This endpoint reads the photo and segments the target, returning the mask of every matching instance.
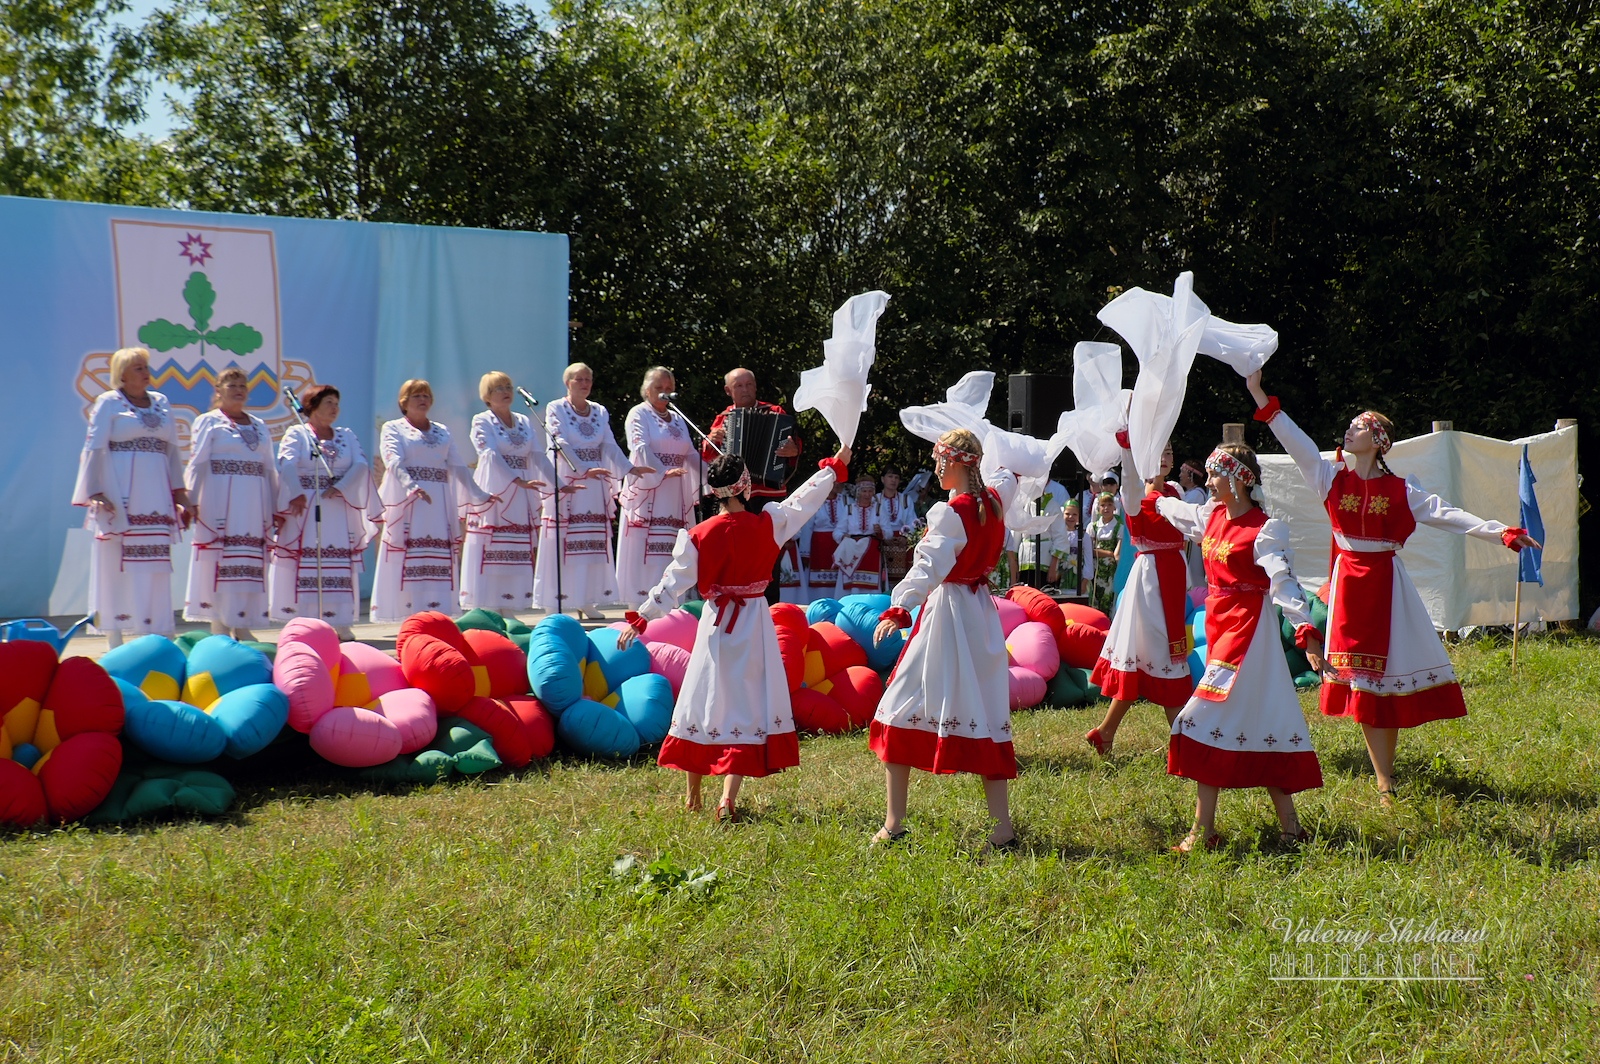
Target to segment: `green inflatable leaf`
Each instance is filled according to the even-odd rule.
[[[486,630],[506,634],[507,630],[506,621],[497,612],[482,608],[473,608],[455,620],[455,624],[461,631],[474,630]]]
[[[205,335],[206,341],[221,349],[239,355],[247,355],[259,349],[263,342],[262,334],[250,326],[240,323],[211,331]]]
[[[139,329],[137,335],[141,343],[150,348],[162,352],[186,346],[200,340],[200,334],[191,329],[160,318],[142,325]]]
[[[183,289],[183,294],[196,330],[203,333],[209,328],[216,298],[216,292],[206,275],[200,271],[193,271]]]

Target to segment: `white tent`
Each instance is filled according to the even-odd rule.
[[[1522,620],[1566,620],[1578,617],[1578,515],[1577,428],[1569,427],[1508,442],[1457,431],[1444,431],[1397,442],[1385,459],[1398,475],[1416,478],[1426,490],[1481,517],[1519,525],[1518,467],[1523,445],[1527,444],[1546,535],[1542,566],[1544,587],[1529,583],[1522,588]],[[1513,621],[1518,556],[1501,546],[1420,526],[1400,554],[1437,628],[1454,629],[1472,625],[1510,625]],[[1296,575],[1308,589],[1320,588],[1329,575],[1331,528],[1321,500],[1315,499],[1287,454],[1262,454],[1263,487],[1269,513],[1289,523]]]

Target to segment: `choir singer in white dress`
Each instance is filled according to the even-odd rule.
[[[455,575],[456,549],[464,537],[463,520],[470,512],[485,509],[489,497],[474,483],[447,427],[428,418],[434,397],[427,380],[413,379],[403,383],[397,402],[404,417],[384,423],[380,435],[380,452],[385,468],[379,496],[383,505],[384,525],[379,547],[370,612],[373,623],[401,621],[419,611],[448,610],[458,597]]]
[[[193,500],[195,526],[184,619],[209,622],[213,633],[227,633],[242,641],[254,639],[249,626],[270,622],[267,582],[268,548],[272,538],[277,487],[273,442],[264,421],[244,410],[250,386],[244,370],[230,366],[218,376],[213,409],[195,419],[191,434],[191,455],[184,478]]]
[[[624,422],[629,458],[635,468],[650,467],[657,472],[626,476],[619,499],[621,512],[617,553],[617,586],[625,602],[641,601],[660,580],[672,555],[678,531],[692,526],[695,508],[702,492],[702,464],[684,419],[669,409],[666,396],[675,392],[675,379],[670,369],[658,366],[647,370],[640,390],[643,401],[630,410]]]
[[[546,430],[558,449],[556,468],[559,492],[546,503],[541,529],[534,603],[541,609],[559,610],[571,603],[581,615],[600,620],[602,607],[619,601],[611,538],[614,498],[624,476],[653,473],[649,467],[632,467],[615,439],[606,407],[587,399],[593,386],[593,371],[584,363],[572,363],[562,374],[568,395],[547,405]],[[559,543],[556,524],[559,515]]]
[[[89,607],[97,630],[106,634],[111,647],[119,646],[124,635],[173,634],[175,630],[171,591],[171,547],[191,518],[175,419],[165,395],[152,390],[148,350],[138,347],[120,349],[111,356],[108,375],[113,388],[98,397],[92,408],[71,503],[87,508],[85,527],[94,533],[89,569]]]
[[[532,607],[536,550],[535,531],[540,515],[542,492],[553,489],[554,480],[542,427],[524,414],[512,411],[514,384],[510,376],[497,370],[482,376],[479,391],[488,409],[473,417],[470,436],[478,458],[473,481],[493,499],[487,509],[469,518],[462,559],[460,603],[462,609],[485,608],[507,616]]]
[[[340,409],[340,393],[333,385],[322,384],[306,387],[299,398],[306,424],[295,424],[285,432],[278,449],[278,518],[282,523],[272,550],[269,596],[273,621],[283,623],[300,616],[318,616],[319,586],[322,618],[337,629],[342,640],[353,640],[350,628],[357,616],[364,548],[374,535],[382,513],[368,460],[354,430],[336,424]]]

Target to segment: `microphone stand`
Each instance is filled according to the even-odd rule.
[[[554,478],[552,497],[552,507],[554,519],[554,538],[557,612],[564,615],[563,563],[564,549],[561,537],[561,519],[560,515],[561,489],[558,458],[564,460],[575,473],[577,469],[554,433],[548,436],[550,464]],[[530,411],[534,411],[539,402],[525,389],[518,388],[519,393]]]
[[[323,575],[322,568],[323,554],[321,500],[323,491],[333,487],[334,478],[331,467],[322,451],[319,439],[309,425],[304,415],[299,401],[286,386],[284,392],[286,404],[300,426],[307,429],[311,436],[313,455],[328,480],[327,489],[317,484],[312,493],[312,504],[317,553],[316,567],[317,581],[317,613],[319,621],[325,619],[323,596]],[[298,562],[297,558],[296,593],[298,597]],[[353,597],[356,590],[353,586]]]

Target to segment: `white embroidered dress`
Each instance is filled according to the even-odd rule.
[[[1011,505],[1019,488],[1015,475],[1002,468],[985,477],[987,490],[1000,509],[972,525],[978,538],[969,551],[969,529],[957,507],[976,503],[970,494],[932,505],[927,514],[927,531],[915,547],[910,570],[892,591],[892,606],[907,610],[921,609],[870,726],[872,747],[882,759],[937,772],[972,771],[997,779],[1016,776],[1009,708],[1009,660],[996,606],[987,586],[987,572],[999,559],[1007,538],[1002,515]]]
[[[184,476],[196,514],[184,617],[192,621],[218,621],[230,627],[248,627],[270,623],[267,564],[277,486],[273,442],[264,422],[254,415],[242,426],[218,409],[197,416],[191,428],[191,455]]]
[[[674,412],[664,419],[649,403],[640,403],[630,410],[625,420],[625,433],[631,465],[655,468],[656,473],[626,477],[619,498],[621,512],[617,550],[617,589],[624,602],[640,600],[657,584],[671,558],[678,531],[692,526],[695,506],[702,493],[701,462],[685,421]],[[683,470],[682,475],[666,476],[673,470]]]
[[[175,420],[165,396],[148,390],[149,407],[136,407],[115,389],[102,394],[91,409],[88,430],[72,499],[73,506],[89,507],[84,526],[96,536],[90,554],[88,607],[98,631],[171,635],[175,630],[171,591],[171,546],[178,539],[179,527],[171,492],[183,486],[183,465]],[[116,508],[112,515],[88,502],[94,494],[103,494]]]
[[[380,451],[385,470],[379,493],[385,523],[380,537],[370,612],[372,622],[398,622],[415,613],[433,610],[449,611],[457,600],[455,552],[461,540],[458,521],[467,514],[469,500],[482,505],[487,497],[470,479],[468,469],[445,426],[433,421],[425,432],[403,418],[384,423],[380,436]]]
[[[291,425],[280,441],[277,458],[278,480],[277,511],[286,518],[272,549],[269,597],[273,621],[280,624],[296,617],[318,617],[318,573],[321,577],[322,619],[339,628],[356,622],[364,548],[376,532],[376,522],[382,513],[368,460],[355,433],[347,427],[335,426],[331,440],[319,440],[309,426]],[[305,499],[304,511],[297,516],[287,514],[295,498]],[[331,480],[317,456],[319,452],[333,475]],[[320,494],[321,532],[316,519]]]
[[[832,468],[822,468],[784,500],[767,504],[760,513],[737,515],[748,531],[763,526],[756,518],[770,519],[772,546],[702,559],[690,529],[679,532],[672,558],[660,581],[638,607],[645,619],[659,619],[689,596],[700,593],[702,565],[722,573],[731,570],[762,574],[749,594],[734,594],[726,604],[720,604],[717,584],[708,591],[660,763],[702,773],[764,775],[767,770],[798,764],[798,750],[787,678],[769,607],[762,596],[770,569],[770,553],[790,539],[826,500],[837,478]],[[700,529],[728,519],[723,516],[704,523]]]
[[[1311,623],[1307,602],[1293,574],[1288,528],[1283,522],[1268,517],[1254,534],[1253,559],[1268,578],[1268,589],[1248,647],[1220,701],[1195,693],[1180,711],[1171,728],[1171,744],[1182,738],[1200,745],[1199,757],[1189,755],[1188,762],[1205,770],[1189,777],[1221,787],[1277,786],[1290,792],[1321,786],[1321,776],[1309,730],[1286,661],[1274,604],[1294,627]],[[1155,500],[1156,511],[1189,540],[1203,543],[1213,514],[1221,504],[1213,500],[1199,506],[1166,496]],[[1201,682],[1203,690],[1215,675],[1227,675],[1212,663]],[[1212,618],[1208,617],[1208,636],[1215,642]],[[1169,745],[1169,772],[1175,758]]]
[[[534,604],[542,609],[605,606],[619,601],[611,537],[615,493],[630,465],[614,436],[606,408],[590,401],[586,414],[579,415],[566,397],[551,402],[546,409],[546,432],[561,445],[577,469],[570,468],[566,456],[555,459],[560,485],[579,487],[571,494],[557,494],[547,499],[542,517]],[[581,475],[590,468],[604,469],[608,475],[585,478]],[[555,506],[559,506],[560,540],[557,544]],[[558,562],[561,603],[557,598]]]
[[[470,436],[479,460],[472,480],[493,499],[486,509],[469,517],[461,567],[460,605],[462,609],[527,610],[533,606],[536,545],[534,538],[544,494],[555,490],[543,428],[522,413],[513,413],[513,424],[507,427],[491,409],[473,416]],[[521,479],[543,484],[543,488],[528,488],[515,483]]]

